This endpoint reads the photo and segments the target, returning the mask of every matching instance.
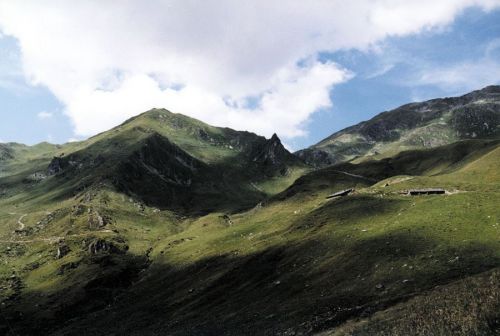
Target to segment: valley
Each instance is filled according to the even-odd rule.
[[[56,145],[44,143],[32,147],[10,143],[0,145],[0,334],[11,335],[396,335],[428,335],[430,331],[456,335],[496,335],[500,330],[500,197],[500,86],[491,86],[464,96],[407,105],[335,134],[316,145],[294,154],[287,151],[276,134],[269,139],[251,133],[210,126],[197,120],[162,109],[152,109],[86,141]],[[446,194],[410,196],[408,189],[443,188]],[[352,192],[343,197],[326,198],[333,193],[352,188]]]

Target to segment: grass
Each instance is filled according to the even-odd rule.
[[[225,207],[197,216],[153,206],[137,197],[119,192],[109,183],[99,183],[72,196],[69,180],[50,178],[40,184],[18,184],[23,173],[0,180],[11,189],[9,196],[0,199],[1,238],[6,241],[34,239],[31,243],[0,242],[2,253],[0,263],[2,311],[16,334],[44,333],[58,335],[87,334],[158,334],[181,335],[201,334],[234,335],[312,333],[363,334],[371,330],[395,334],[413,328],[424,335],[431,326],[446,328],[444,321],[465,321],[468,301],[477,312],[459,332],[480,335],[494,332],[498,302],[496,294],[490,299],[486,293],[497,283],[500,264],[498,164],[500,157],[498,142],[477,140],[425,151],[410,151],[386,160],[337,165],[303,175],[287,188],[302,172],[295,169],[287,176],[254,183],[268,199],[242,211],[226,211]],[[460,191],[454,194],[416,197],[402,196],[399,191],[411,188],[437,186]],[[102,228],[89,227],[90,214],[95,212],[111,220]],[[38,232],[26,235],[14,232],[19,216],[26,213],[25,225]],[[326,200],[327,194],[354,186],[355,193],[345,198]],[[114,246],[114,250],[89,253],[89,245],[98,241]],[[62,258],[56,259],[57,247],[66,244],[71,251]],[[430,314],[433,308],[443,309],[441,322]],[[410,313],[410,303],[420,308],[418,315]],[[101,146],[102,135],[91,140],[93,145]],[[219,163],[227,160],[221,152],[220,156],[211,156]],[[0,323],[0,330],[8,335],[12,330]],[[61,237],[53,242],[39,239]],[[212,138],[227,131],[218,129]],[[476,288],[469,297],[465,290]],[[134,120],[120,127],[131,127]],[[26,170],[40,169],[34,164]],[[456,329],[442,329],[444,334]],[[442,305],[450,301],[450,309]]]
[[[376,334],[385,335],[429,335],[433,334],[440,335],[490,335],[497,334],[500,330],[500,271],[493,271],[459,280],[446,286],[439,286],[421,295],[399,304],[384,311],[375,313],[369,318],[360,319],[348,321],[345,325],[335,330],[322,333],[321,335],[372,335]]]
[[[492,86],[460,97],[437,99],[419,103],[406,104],[390,111],[380,113],[371,119],[347,128],[335,133],[317,144],[299,152],[307,161],[317,166],[324,166],[334,163],[350,161],[356,163],[371,159],[382,159],[395,156],[403,151],[438,147],[467,139],[497,139],[500,130],[498,126],[500,119],[498,108],[498,98],[499,86]]]

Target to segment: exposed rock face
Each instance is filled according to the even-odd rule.
[[[307,168],[303,162],[285,149],[276,134],[270,139],[248,132],[210,126],[192,118],[160,109],[153,109],[129,120],[91,141],[85,141],[74,151],[70,148],[60,155],[60,151],[52,151],[54,156],[46,168],[46,175],[56,176],[47,179],[46,184],[55,183],[59,179],[67,183],[69,193],[76,197],[84,196],[82,203],[90,203],[94,196],[93,191],[103,187],[115,189],[148,206],[182,212],[199,213],[213,211],[220,208],[225,211],[236,209],[250,208],[267,196],[267,185],[262,188],[251,186],[264,179],[289,175],[290,171]],[[105,225],[105,219],[93,214],[88,219],[88,228],[99,228]],[[72,208],[74,216],[83,215],[89,208]],[[288,179],[283,179],[283,183],[287,183]]]
[[[47,176],[45,173],[41,172],[36,172],[34,173],[29,175],[25,180],[29,182],[39,182],[44,180]]]
[[[107,225],[110,221],[110,220],[111,219],[106,216],[102,216],[98,211],[93,211],[89,209],[88,219],[88,223],[89,229],[94,230],[102,228]]]
[[[276,172],[281,175],[285,175],[288,173],[288,169],[287,165],[295,163],[296,164],[301,162],[297,157],[292,154],[284,147],[276,134],[272,134],[274,135],[263,143],[256,146],[251,153],[251,161],[256,164],[263,167],[267,175],[275,175]]]
[[[209,135],[207,132],[202,129],[199,129],[198,132],[198,134],[200,138],[201,139],[205,141],[209,141],[213,140]]]
[[[407,104],[393,110],[382,113],[369,120],[350,127],[337,132],[315,145],[295,153],[308,163],[317,166],[325,166],[354,159],[360,156],[380,155],[398,148],[402,150],[435,147],[452,143],[459,140],[479,138],[488,139],[500,137],[500,86],[490,86],[481,90],[475,91],[460,97],[428,100],[424,102]]]
[[[47,168],[47,175],[54,175],[62,172],[69,169],[82,170],[90,168],[94,168],[102,164],[106,161],[105,157],[103,155],[99,154],[95,156],[91,155],[83,155],[76,153],[78,154],[72,154],[65,156],[54,157]]]
[[[85,211],[86,207],[85,206],[81,204],[78,204],[73,206],[71,212],[72,216],[78,216],[82,215]]]
[[[262,147],[257,149],[257,153],[253,159],[254,162],[259,162],[267,164],[276,165],[282,163],[286,158],[289,154],[282,144],[280,140],[276,134],[273,134],[272,136]]]
[[[123,248],[120,246],[116,245],[112,242],[102,239],[96,239],[89,243],[88,248],[87,248],[89,253],[93,255],[101,253],[124,253],[127,248]]]
[[[57,248],[56,257],[56,259],[60,259],[67,255],[71,250],[70,249],[68,245],[65,244],[67,243],[61,242],[60,242]]]
[[[47,175],[54,175],[59,173],[63,171],[63,170],[67,165],[64,159],[60,157],[54,157],[47,168]]]
[[[325,165],[331,165],[337,162],[328,152],[320,149],[308,149],[310,148],[299,151],[295,154],[307,163],[314,166]]]
[[[484,106],[465,106],[456,110],[453,115],[451,122],[459,137],[462,138],[486,138],[497,135],[499,132],[500,118],[500,100],[498,105],[488,104],[484,104]]]
[[[9,160],[14,158],[14,151],[6,144],[1,144],[0,142],[0,162],[2,161]]]
[[[182,200],[184,194],[192,184],[198,173],[200,174],[207,169],[204,163],[194,158],[164,137],[158,134],[154,134],[147,138],[137,151],[131,154],[129,158],[118,166],[113,177],[115,185],[121,190],[131,194],[140,194],[146,196],[145,200],[154,204],[158,204],[173,203]]]
[[[219,217],[221,218],[225,221],[226,225],[231,226],[233,225],[233,221],[231,219],[229,215],[225,214]]]
[[[148,173],[160,177],[163,181],[184,186],[190,186],[193,177],[193,173],[204,166],[203,164],[172,143],[167,138],[155,133],[145,141],[144,145],[139,150],[133,154],[128,162],[124,164],[129,169],[136,171],[141,170],[141,174]],[[145,168],[146,172],[142,171]]]

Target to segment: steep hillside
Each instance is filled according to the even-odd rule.
[[[251,133],[213,127],[187,117],[155,108],[89,140],[60,146],[3,144],[0,148],[0,335],[373,335],[429,334],[429,330],[439,330],[442,335],[495,335],[499,331],[500,213],[500,142],[494,133],[483,136],[489,139],[465,139],[441,146],[406,150],[393,155],[369,156],[313,170],[285,149],[275,134],[269,140]],[[442,188],[447,191],[441,195],[408,196],[408,189]],[[349,196],[334,198],[331,193],[353,188]]]
[[[269,139],[250,133],[209,126],[199,121],[163,110],[153,109],[87,141],[58,145],[42,144],[31,146],[10,143],[1,145],[0,176],[0,277],[2,313],[6,308],[8,317],[0,322],[0,334],[22,332],[35,333],[31,327],[51,325],[55,316],[66,316],[65,307],[82,314],[102,308],[113,298],[139,278],[139,273],[149,266],[151,261],[148,256],[153,246],[166,237],[184,230],[192,219],[211,212],[218,212],[222,216],[250,208],[287,187],[309,167],[285,149],[276,135]],[[36,312],[36,318],[11,329],[9,319],[18,319],[20,315]],[[36,292],[50,290],[45,295]]]
[[[429,100],[425,102],[408,104],[387,112],[382,113],[369,120],[347,128],[333,134],[317,144],[295,153],[310,164],[317,166],[323,166],[355,159],[362,160],[367,157],[378,158],[392,156],[404,150],[412,149],[431,148],[448,144],[465,139],[483,139],[498,138],[500,134],[500,86],[490,86],[481,90],[475,91],[460,97]]]
[[[448,305],[457,319],[467,319],[458,335],[486,335],[495,333],[495,321],[499,319],[497,294],[487,288],[499,288],[498,271],[500,264],[499,226],[500,178],[497,167],[500,157],[499,142],[492,140],[469,140],[447,146],[423,151],[408,151],[388,159],[336,165],[304,175],[283,192],[247,211],[231,213],[216,211],[204,216],[181,216],[175,212],[155,208],[128,198],[113,188],[90,188],[49,208],[20,195],[1,203],[1,219],[8,233],[0,245],[4,252],[1,265],[3,314],[9,323],[1,330],[6,334],[29,334],[78,335],[82,334],[177,335],[281,335],[325,333],[341,335],[354,331],[369,334],[371,329],[397,336],[399,331],[412,330],[424,334],[429,326],[452,333],[448,323],[452,313],[442,304],[453,291],[455,300]],[[185,161],[187,154],[154,133],[139,143],[133,158],[128,160],[132,168],[116,168],[134,174],[135,166],[145,164],[163,176],[169,176],[168,183],[182,183],[191,168],[203,170],[206,163],[196,161],[174,164],[176,175],[160,169],[163,161],[157,161],[156,147],[175,152]],[[429,310],[443,309],[443,318],[422,320],[397,318],[409,314],[410,304],[415,304],[425,317]],[[400,194],[404,189],[442,186],[449,194],[413,197]],[[468,303],[482,307],[472,318],[467,314],[468,290],[473,285],[477,293]],[[338,199],[325,199],[330,193],[347,188],[356,188],[354,194]],[[139,185],[128,185],[134,191]]]
[[[56,146],[43,144],[32,147],[2,146],[5,158],[1,167],[5,178],[0,181],[0,188],[11,194],[27,191],[32,195],[43,194],[48,190],[54,191],[53,200],[73,196],[87,189],[101,185],[108,185],[151,206],[185,212],[208,212],[214,209],[232,211],[254,205],[268,196],[284,189],[303,172],[309,169],[303,162],[285,149],[276,135],[269,139],[247,132],[240,132],[225,128],[213,127],[191,118],[164,110],[155,109],[136,117],[109,131],[98,135],[86,141]]]

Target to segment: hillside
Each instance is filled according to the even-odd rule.
[[[58,322],[56,335],[125,333],[135,335],[169,334],[174,335],[254,335],[258,329],[261,335],[332,332],[343,336],[342,330],[390,330],[416,330],[422,334],[430,327],[441,328],[448,334],[456,334],[448,323],[457,316],[465,322],[460,335],[480,335],[493,333],[495,326],[488,321],[498,319],[498,296],[491,297],[488,288],[498,288],[498,270],[500,263],[498,232],[499,175],[496,168],[500,155],[499,142],[475,140],[424,152],[406,152],[391,159],[397,168],[391,177],[382,168],[368,177],[354,175],[372,170],[374,162],[345,166],[334,166],[305,175],[287,190],[252,210],[227,216],[220,213],[184,220],[164,217],[145,208],[141,222],[118,220],[112,225],[121,231],[105,237],[109,248],[93,254],[80,247],[81,237],[68,237],[65,241],[71,251],[68,255],[40,268],[26,278],[26,286],[34,286],[16,301],[16,309],[39,321],[39,310],[29,305],[35,298],[47,315]],[[393,317],[409,313],[416,301],[420,310],[444,309],[443,321],[433,318],[393,322]],[[449,195],[410,197],[399,193],[412,187],[445,187]],[[348,187],[356,187],[356,194],[337,200],[326,200],[328,193]],[[133,214],[118,194],[109,194],[108,206]],[[453,314],[445,309],[444,302],[435,300],[453,291]],[[411,156],[419,162],[427,162],[417,176],[404,176],[416,165]],[[468,304],[481,305],[481,311],[471,319],[468,314]],[[443,152],[453,153],[438,166],[432,158]],[[41,275],[57,280],[48,287],[39,283]],[[477,295],[468,299],[468,282],[477,287]],[[129,230],[145,240],[140,242],[130,236]],[[88,282],[82,289],[77,285],[84,277]],[[61,310],[59,299],[72,308]],[[123,239],[128,243],[129,251],[123,249]],[[91,273],[105,266],[103,273]],[[367,321],[358,324],[359,316]]]
[[[414,149],[431,148],[448,144],[465,139],[483,139],[498,138],[500,134],[500,86],[489,86],[481,90],[475,91],[460,97],[428,100],[424,102],[407,104],[393,110],[381,113],[369,120],[347,128],[335,133],[311,147],[295,153],[308,163],[319,167],[352,160],[362,160],[368,157],[378,159],[391,156],[405,150]]]
[[[409,334],[426,335],[438,330],[441,335],[496,335],[500,330],[500,210],[499,140],[492,135],[489,139],[465,139],[441,146],[406,150],[377,160],[372,156],[313,170],[286,150],[276,135],[268,139],[250,133],[215,127],[162,109],[153,109],[87,141],[58,146],[43,144],[31,147],[17,144],[3,144],[0,167],[0,335],[396,335]],[[407,196],[408,189],[444,188],[446,195]],[[355,190],[346,197],[326,198],[333,193],[350,188]]]
[[[32,195],[50,190],[54,192],[53,200],[73,196],[84,190],[106,185],[151,206],[183,212],[208,212],[216,209],[230,211],[252,206],[269,195],[283,189],[308,167],[284,148],[277,135],[269,139],[247,132],[240,132],[225,128],[213,127],[191,118],[164,110],[152,110],[129,120],[117,127],[83,142],[55,146],[43,144],[31,147],[14,144],[4,146],[5,159],[0,162],[0,170],[7,176],[0,183],[5,193],[10,194],[18,193],[20,185]]]

